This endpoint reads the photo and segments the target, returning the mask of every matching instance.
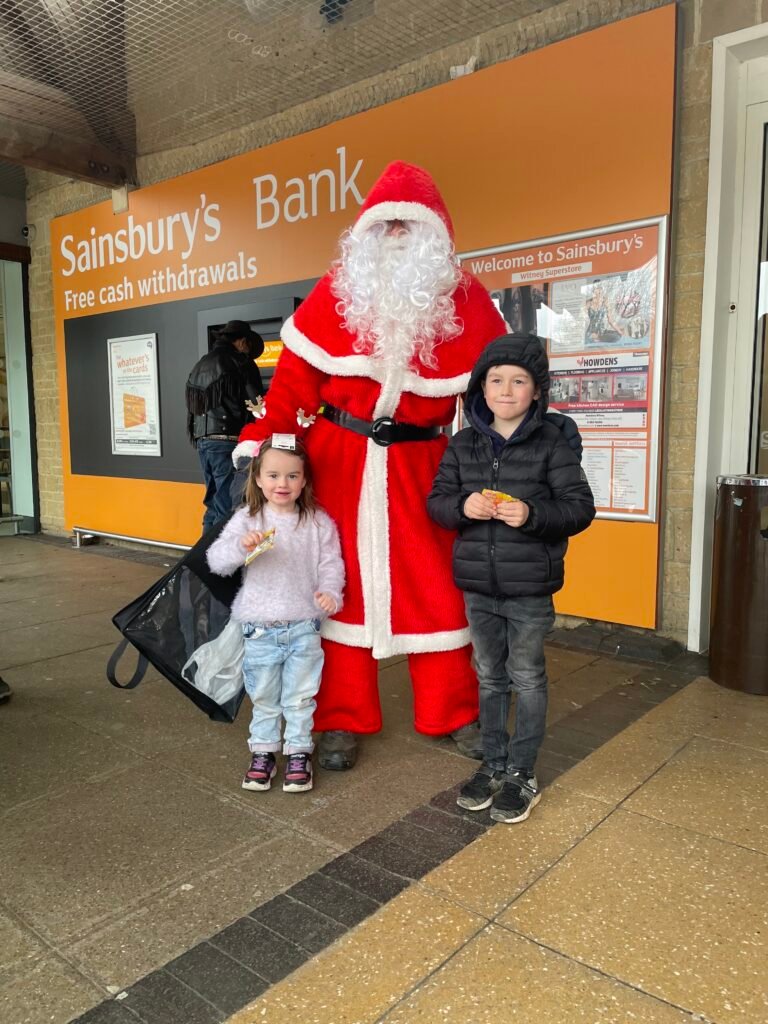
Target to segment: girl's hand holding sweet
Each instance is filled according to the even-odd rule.
[[[320,608],[323,611],[328,614],[332,614],[335,612],[337,607],[336,602],[332,596],[324,592],[317,592],[314,596],[316,603]]]
[[[264,537],[263,533],[256,531],[250,531],[242,537],[240,541],[241,545],[246,552],[249,553],[254,550],[256,546],[261,543]]]

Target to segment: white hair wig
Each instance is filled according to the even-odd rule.
[[[387,358],[393,343],[404,351],[400,353],[408,360],[415,353],[423,365],[434,369],[438,365],[433,351],[438,343],[457,337],[463,326],[456,316],[453,294],[462,277],[452,243],[427,223],[407,221],[405,233],[389,234],[386,222],[380,222],[361,232],[347,231],[341,238],[341,255],[334,265],[333,293],[339,300],[336,307],[345,328],[356,335],[355,352],[372,352],[375,357]]]

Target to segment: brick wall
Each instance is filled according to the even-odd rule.
[[[682,44],[676,171],[672,228],[671,292],[668,373],[667,459],[663,468],[664,543],[661,632],[683,640],[687,629],[693,470],[708,169],[709,112],[711,88],[711,39],[717,35],[768,20],[768,0],[680,0]],[[138,172],[142,186],[163,180],[332,122],[446,81],[450,65],[462,63],[474,52],[481,68],[614,21],[660,6],[667,0],[568,0],[558,6],[476,36],[420,60],[240,129],[194,145],[138,158]],[[30,281],[34,381],[40,463],[41,516],[44,531],[63,532],[62,470],[48,225],[49,219],[107,198],[109,191],[30,171],[28,194],[28,217],[37,227]]]

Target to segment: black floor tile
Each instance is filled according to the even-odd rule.
[[[683,651],[679,656],[670,662],[670,667],[679,671],[690,673],[692,679],[701,676],[709,677],[709,660],[707,656],[690,651]]]
[[[550,749],[554,752],[578,759],[582,759],[590,754],[602,744],[599,740],[591,737],[584,733],[573,730],[563,725],[561,721],[548,728],[541,749]]]
[[[545,788],[553,783],[563,772],[559,769],[551,768],[545,765],[537,765],[536,770],[537,779],[541,788]]]
[[[439,862],[449,859],[461,850],[465,844],[457,839],[431,832],[411,822],[400,820],[385,828],[379,835],[384,841],[397,844],[406,848],[415,850],[426,857],[433,858]]]
[[[264,992],[269,986],[268,982],[232,959],[224,953],[208,943],[202,943],[165,966],[166,970],[225,1013],[231,1015]]]
[[[441,857],[429,857],[418,851],[385,841],[379,836],[374,836],[353,849],[354,855],[376,864],[384,869],[414,880],[421,878],[445,859]]]
[[[548,747],[541,746],[536,763],[536,770],[537,778],[543,768],[548,768],[562,773],[577,765],[582,758],[574,758],[560,754]]]
[[[225,1020],[226,1014],[216,1009],[176,978],[161,969],[147,976],[128,989],[126,998],[122,1002],[122,1006],[133,1011],[146,1024],[218,1024]]]
[[[487,828],[491,822],[487,811],[473,812],[458,806],[456,802],[462,782],[455,786],[436,794],[430,801],[430,805],[439,810],[462,819],[473,822]]]
[[[486,832],[485,826],[477,822],[452,815],[428,806],[423,806],[415,809],[405,816],[404,821],[412,823],[435,833],[453,838],[463,844],[467,844]]]
[[[381,904],[387,902],[408,886],[409,882],[401,876],[395,875],[367,861],[359,859],[350,853],[346,853],[321,867],[320,873],[337,880]]]
[[[652,669],[635,677],[632,682],[632,686],[637,696],[651,704],[659,704],[689,684],[693,677],[689,674],[680,672],[673,668],[661,667],[657,670]]]
[[[122,1001],[108,1000],[98,1005],[73,1021],[72,1024],[137,1024],[137,1018],[122,1006]]]
[[[303,903],[298,902],[284,895],[279,895],[253,911],[249,916],[295,944],[313,953],[317,953],[345,934],[346,928]]]
[[[309,953],[304,949],[278,935],[251,918],[247,917],[241,919],[211,938],[209,942],[214,945],[245,966],[270,982],[275,982],[280,980],[302,964],[309,958]]]
[[[606,739],[611,738],[636,721],[645,712],[627,704],[623,706],[614,704],[600,704],[596,701],[573,713],[563,720],[564,725],[571,729]],[[649,704],[646,710],[650,710]]]
[[[354,926],[378,909],[380,904],[372,899],[326,875],[315,872],[289,889],[285,895],[305,904],[348,927]]]
[[[576,650],[597,651],[606,635],[606,631],[590,624],[585,624],[575,629],[557,628],[550,632],[545,639],[545,643]]]
[[[608,723],[613,723],[619,731],[651,711],[654,705],[651,701],[647,700],[631,685],[625,684],[608,693],[601,696],[581,710],[581,718],[587,718],[591,716],[598,716],[602,718]],[[571,716],[567,716],[570,723]]]
[[[683,649],[681,644],[673,640],[653,634],[639,634],[623,630],[618,630],[605,636],[599,647],[599,653],[607,655],[611,655],[635,661],[645,661],[666,664],[679,656]]]

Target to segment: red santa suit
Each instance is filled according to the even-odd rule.
[[[234,456],[253,454],[253,443],[275,433],[303,433],[313,475],[316,499],[338,525],[347,578],[343,610],[323,624],[325,663],[315,719],[316,729],[371,733],[381,728],[376,659],[407,654],[413,686],[416,730],[429,735],[444,735],[477,719],[477,682],[470,663],[469,635],[462,596],[453,583],[451,564],[453,533],[437,526],[427,515],[426,500],[447,441],[445,435],[384,445],[317,413],[329,405],[369,424],[383,417],[422,428],[449,425],[478,356],[487,343],[504,332],[504,322],[482,284],[465,272],[453,296],[462,333],[435,346],[436,367],[428,368],[415,358],[403,366],[354,351],[355,336],[342,325],[329,271],[284,325],[281,334],[284,347],[265,401],[264,416],[245,426]],[[454,240],[450,216],[431,177],[419,168],[398,162],[389,166],[366,198],[353,231],[361,232],[377,221],[425,221]],[[301,427],[302,415],[317,417],[308,428]],[[388,439],[385,422],[380,439]]]

